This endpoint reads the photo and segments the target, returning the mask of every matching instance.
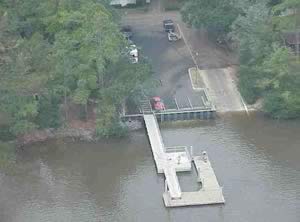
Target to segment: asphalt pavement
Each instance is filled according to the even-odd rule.
[[[217,48],[214,44],[209,41],[205,32],[189,28],[182,22],[179,12],[163,12],[158,0],[156,0],[147,12],[136,10],[131,10],[125,11],[122,21],[123,25],[128,25],[132,26],[134,35],[133,40],[136,45],[141,48],[142,55],[148,57],[153,66],[154,72],[154,77],[162,84],[156,91],[157,95],[167,100],[176,98],[177,103],[180,108],[189,107],[191,102],[193,106],[204,106],[202,99],[204,92],[193,90],[188,73],[189,68],[197,66],[201,69],[210,69],[206,74],[204,83],[205,83],[213,103],[217,105],[217,111],[223,112],[244,110],[244,106],[241,100],[241,97],[230,75],[218,68],[225,68],[235,62],[233,58],[225,52]],[[164,19],[171,19],[178,24],[182,33],[184,38],[176,42],[169,42],[166,33],[163,29],[162,23]]]

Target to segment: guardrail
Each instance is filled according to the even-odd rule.
[[[175,153],[182,152],[186,153],[187,157],[190,160],[188,161],[192,161],[191,150],[189,150],[187,146],[175,146],[171,147],[165,147],[165,152],[168,153]]]
[[[174,146],[172,147],[165,147],[165,152],[168,153],[182,152],[186,152],[187,151],[187,147],[185,146]]]

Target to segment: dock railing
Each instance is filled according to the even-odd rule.
[[[165,147],[165,152],[168,153],[182,152],[186,152],[187,147],[185,146],[174,146],[170,147]]]
[[[158,129],[159,133],[158,132],[162,146],[165,147],[163,141],[162,136],[159,129],[159,126],[156,116],[153,114],[155,121],[156,128]]]
[[[192,157],[190,152],[187,146],[173,146],[171,147],[165,147],[165,152],[168,153],[175,153],[182,152],[186,153],[189,160],[190,161],[192,161]]]

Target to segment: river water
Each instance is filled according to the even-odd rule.
[[[266,119],[258,115],[253,115],[249,117],[242,115],[221,116],[215,120],[201,122],[187,126],[174,126],[162,127],[162,134],[166,146],[185,145],[194,146],[194,153],[198,154],[203,150],[207,151],[220,184],[222,185],[226,203],[223,205],[166,209],[162,200],[162,195],[164,188],[164,178],[156,173],[151,151],[145,132],[141,131],[133,133],[126,139],[104,141],[92,144],[88,143],[67,141],[54,141],[29,147],[18,152],[16,169],[11,172],[0,173],[0,222],[38,222],[42,221],[73,222],[133,222],[174,221],[241,222],[283,222],[300,222],[300,122],[294,121],[283,122]],[[184,191],[196,189],[196,181],[193,173],[180,173],[180,182]]]

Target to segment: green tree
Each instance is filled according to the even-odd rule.
[[[264,110],[271,115],[276,118],[295,118],[300,117],[300,101],[299,97],[300,93],[299,87],[300,83],[300,73],[299,69],[300,65],[298,61],[295,60],[288,49],[284,47],[274,47],[273,52],[266,58],[261,67],[264,71],[265,75],[261,80],[259,84],[258,83],[259,87],[263,88],[266,93],[264,104]]]
[[[98,125],[105,136],[110,134],[114,135],[117,131],[115,126],[119,126],[118,111],[120,104],[140,85],[150,76],[151,70],[148,64],[143,62],[139,64],[130,64],[127,54],[127,44],[119,30],[119,18],[115,12],[109,5],[110,0],[58,0],[54,1],[46,0],[17,0],[13,1],[4,0],[0,1],[0,31],[0,111],[6,113],[10,118],[10,131],[17,135],[27,133],[34,129],[38,129],[46,127],[58,127],[61,123],[60,112],[60,104],[63,103],[66,117],[68,103],[80,104],[86,111],[91,99],[100,106],[97,116]],[[102,115],[107,107],[111,112],[111,116]]]
[[[230,27],[233,22],[239,14],[239,9],[234,6],[234,1],[228,0],[189,0],[184,6],[181,11],[182,15],[183,21],[197,28],[205,28],[208,30],[215,32],[224,32],[226,33],[230,31]]]
[[[188,0],[182,10],[182,17],[185,22],[197,28],[203,28],[214,32],[218,35],[226,34],[237,45],[236,49],[240,56],[239,81],[239,88],[241,93],[248,103],[255,103],[258,98],[262,98],[264,102],[264,111],[275,118],[296,118],[300,116],[299,103],[300,84],[299,61],[299,46],[296,47],[297,59],[291,50],[284,45],[283,37],[283,33],[288,32],[299,32],[300,22],[300,0],[215,0],[211,1],[205,0]],[[300,38],[300,33],[296,38]]]

